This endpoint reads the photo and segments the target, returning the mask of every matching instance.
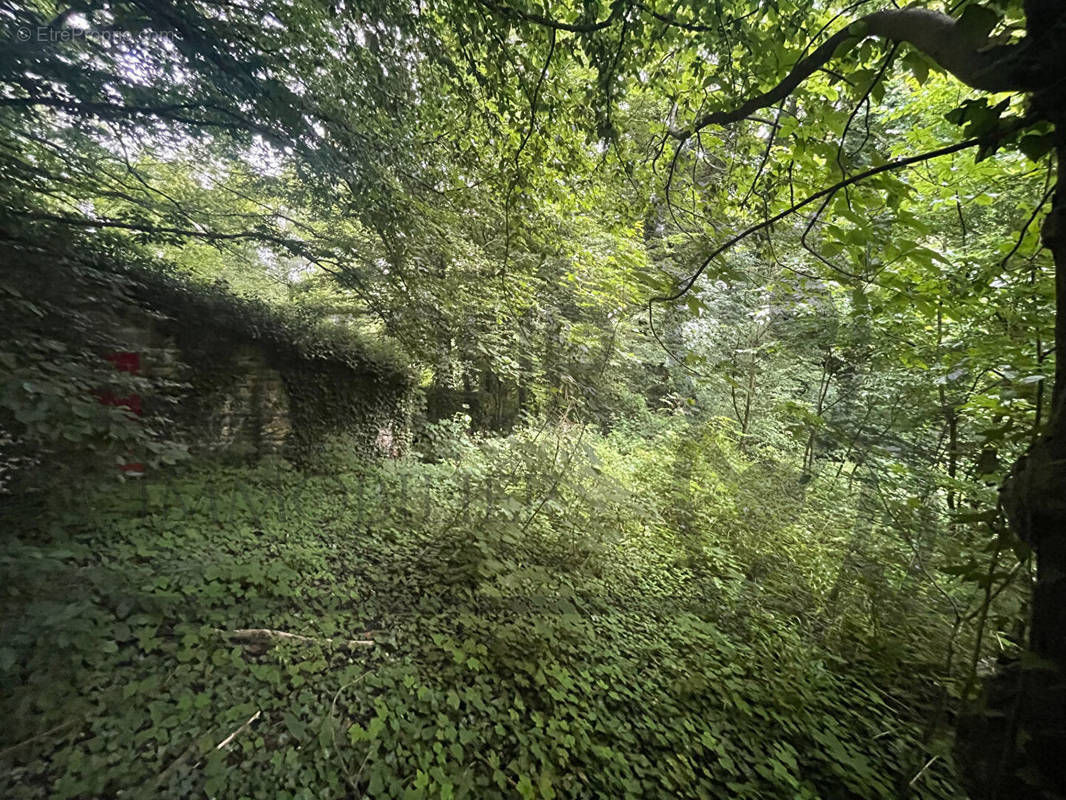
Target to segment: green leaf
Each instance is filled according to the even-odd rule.
[[[528,775],[524,774],[518,780],[516,788],[519,795],[524,800],[531,800],[536,797],[536,791]]]
[[[1055,137],[1052,133],[1042,134],[1031,134],[1024,135],[1018,142],[1018,149],[1028,158],[1033,162],[1037,162],[1043,158],[1054,146]]]
[[[955,23],[956,29],[968,36],[977,39],[985,39],[1000,21],[999,15],[993,10],[984,5],[971,4],[965,8],[962,15]]]

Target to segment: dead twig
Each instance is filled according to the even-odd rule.
[[[287,641],[305,644],[330,644],[350,649],[372,647],[376,643],[370,638],[348,640],[332,638],[319,638],[277,630],[261,628],[253,629],[217,630],[221,635],[230,640],[246,646],[260,653],[264,652],[280,642]]]
[[[248,720],[224,739],[214,748],[216,751],[224,749],[228,745],[240,734],[251,726],[262,714],[261,710],[257,710]]]
[[[192,741],[170,765],[158,775],[152,785],[150,796],[154,796],[159,789],[167,784],[170,778],[193,758],[198,758],[191,768],[195,770],[200,766],[205,755],[203,737],[199,737]],[[249,719],[238,728],[223,739],[213,750],[217,751],[223,749],[228,745],[240,734],[249,728],[262,714],[261,710],[257,710]]]
[[[935,755],[929,759],[916,775],[912,778],[908,784],[908,788],[912,788],[918,780],[938,758],[939,756]]]
[[[353,777],[349,763],[342,755],[337,740],[337,725],[335,717],[337,703],[341,694],[346,690],[363,680],[371,672],[366,672],[339,688],[333,698],[329,714],[329,720],[333,744],[333,750],[341,764],[345,777],[353,791],[358,792],[358,775]]]

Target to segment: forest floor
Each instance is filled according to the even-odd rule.
[[[0,658],[3,683],[0,794],[7,798],[52,797],[581,797],[838,798],[959,797],[946,753],[924,743],[920,718],[928,687],[923,678],[891,672],[877,659],[799,616],[794,576],[760,582],[758,560],[709,536],[681,543],[676,532],[641,519],[648,497],[578,480],[550,498],[532,484],[534,470],[488,504],[457,491],[501,459],[496,451],[463,474],[454,464],[407,461],[308,475],[274,463],[251,468],[207,467],[86,497],[82,507],[25,533],[0,556],[6,620]],[[591,453],[588,475],[624,469]],[[721,530],[730,524],[719,500]]]

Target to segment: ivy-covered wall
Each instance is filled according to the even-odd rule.
[[[0,493],[33,493],[50,486],[67,486],[88,476],[166,466],[191,453],[220,455],[229,460],[246,460],[277,453],[306,464],[335,432],[364,455],[397,455],[408,445],[413,377],[403,358],[378,340],[299,312],[232,295],[224,286],[193,283],[173,273],[168,266],[101,234],[79,237],[6,226],[0,214],[0,424]]]
[[[302,463],[312,457],[332,434],[345,434],[345,440],[365,455],[396,456],[409,445],[412,378],[397,357],[387,352],[373,353],[368,345],[342,329],[316,326],[313,321],[290,316],[255,301],[232,296],[220,287],[205,287],[144,273],[134,276],[131,295],[135,302],[119,313],[127,327],[139,332],[130,338],[145,341],[145,374],[179,384],[177,390],[144,401],[145,414],[170,404],[174,433],[194,450],[235,460],[280,454]]]

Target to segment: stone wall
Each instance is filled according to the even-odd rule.
[[[281,373],[268,364],[262,353],[250,346],[242,346],[237,350],[228,366],[235,378],[208,395],[189,399],[189,406],[197,408],[200,424],[193,426],[198,430],[200,442],[208,448],[236,456],[258,457],[282,454],[292,431],[290,402]]]
[[[269,455],[281,455],[299,461],[312,457],[332,434],[342,434],[366,455],[396,457],[406,449],[410,441],[409,386],[402,382],[393,382],[334,358],[304,358],[270,340],[251,338],[231,329],[187,325],[178,315],[134,306],[120,310],[122,322],[120,336],[138,356],[140,372],[160,389],[140,399],[143,413],[170,420],[168,434],[190,446],[191,453],[238,461],[254,460]]]
[[[368,456],[396,456],[408,446],[414,376],[404,355],[376,336],[342,325],[327,325],[310,310],[234,296],[223,283],[200,283],[107,237],[5,225],[0,218],[0,385],[0,494],[32,496],[59,486],[70,490],[96,475],[138,474],[180,462],[186,452],[243,461],[277,453],[309,467],[334,438]]]

